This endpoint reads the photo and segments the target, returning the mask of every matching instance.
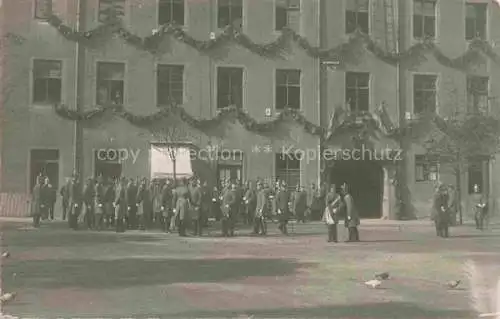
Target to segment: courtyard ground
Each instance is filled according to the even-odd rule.
[[[481,233],[470,226],[452,228],[452,239],[435,238],[432,226],[423,222],[391,223],[364,223],[360,230],[363,242],[330,244],[326,242],[324,225],[316,223],[296,226],[295,234],[285,237],[278,235],[273,224],[268,226],[272,233],[267,238],[249,237],[243,229],[238,237],[224,239],[211,234],[203,238],[180,238],[175,235],[137,231],[120,234],[109,232],[69,231],[63,223],[52,222],[35,231],[22,223],[3,221],[3,249],[11,252],[11,257],[3,260],[3,290],[19,294],[14,301],[4,306],[4,313],[24,317],[65,318],[74,317],[147,318],[329,318],[475,318],[468,303],[469,290],[466,282],[456,290],[449,290],[443,286],[449,280],[464,279],[463,262],[470,258],[489,264],[500,262],[500,229],[495,228]],[[393,277],[376,290],[365,287],[362,283],[380,271],[389,271]]]

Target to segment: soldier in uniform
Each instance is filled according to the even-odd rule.
[[[320,200],[321,202],[319,191],[314,183],[312,183],[308,193],[308,205],[310,213],[310,216],[311,220],[316,220],[321,213],[321,205]]]
[[[245,212],[246,222],[246,224],[251,225],[253,224],[255,218],[254,217],[256,211],[257,197],[257,192],[255,188],[254,189],[254,184],[250,182],[248,182],[248,189],[247,189],[243,198],[245,205],[246,214]]]
[[[202,217],[202,226],[204,227],[208,227],[208,220],[210,216],[211,209],[212,203],[212,194],[207,182],[205,181],[202,186],[201,188],[202,198],[201,213]]]
[[[484,230],[484,225],[485,221],[487,218],[488,207],[487,202],[487,197],[480,193],[479,185],[475,184],[474,187],[474,193],[473,197],[474,207],[474,216],[476,227],[476,229],[480,230]]]
[[[195,236],[201,236],[203,227],[204,217],[201,212],[202,208],[202,192],[199,181],[194,181],[193,186],[191,190],[191,197],[190,195],[191,203],[191,209],[192,217],[191,215],[193,226],[193,232]]]
[[[230,190],[226,190],[223,195],[222,204],[221,211],[222,209],[222,236],[227,237],[234,236],[234,231],[233,220],[235,217],[234,215],[236,214],[235,210],[237,198],[236,191],[236,185],[232,184]]]
[[[360,242],[358,227],[360,224],[360,219],[353,199],[347,184],[344,183],[341,188],[345,207],[346,217],[345,222],[345,226],[348,230],[349,236],[347,242]]]
[[[47,177],[46,180],[46,184],[47,190],[46,188],[48,198],[47,199],[47,206],[48,216],[50,220],[54,220],[54,215],[55,205],[57,198],[57,191],[50,182],[50,181]]]
[[[221,209],[221,200],[222,196],[220,191],[219,190],[216,186],[214,186],[211,193],[212,198],[211,201],[211,216],[218,222],[220,221],[222,216]]]
[[[102,176],[99,176],[96,182],[95,187],[94,196],[95,218],[94,223],[92,227],[99,231],[102,230],[103,222],[103,218],[105,214],[105,191],[106,189],[104,185],[104,180]]]
[[[61,187],[60,191],[62,210],[62,221],[66,220],[67,213],[69,208],[69,190],[71,183],[71,179],[66,177],[65,184]]]
[[[264,188],[262,183],[258,182],[257,186],[256,197],[256,204],[253,224],[254,224],[253,234],[257,234],[264,235],[266,234],[266,223],[265,219],[268,213],[268,202],[266,190]]]
[[[88,178],[84,187],[83,194],[84,213],[81,217],[81,221],[85,223],[88,229],[91,229],[92,227],[94,216],[94,201],[95,193],[94,195],[95,187],[95,182],[92,178]]]
[[[114,180],[106,179],[104,185],[104,215],[105,227],[108,228],[114,223],[114,218],[115,214],[113,205],[115,197],[115,184]]]
[[[437,236],[445,238],[449,236],[449,224],[450,222],[448,205],[449,199],[447,189],[445,185],[439,185],[439,186],[434,196],[433,203],[433,217],[435,224]]]
[[[307,208],[307,194],[304,189],[304,188],[299,185],[297,185],[296,189],[293,195],[293,211],[296,217],[298,223],[299,222],[305,223],[306,220],[305,217],[306,212]]]
[[[283,182],[277,195],[276,196],[276,207],[278,216],[279,224],[279,228],[282,234],[286,235],[288,234],[287,223],[288,225],[289,215],[290,195],[288,191],[285,183]]]
[[[80,186],[80,182],[79,178],[75,175],[72,180],[69,190],[69,203],[70,203],[68,215],[68,219],[69,227],[74,230],[78,230],[78,219],[81,212],[82,206],[82,194]]]
[[[125,223],[125,219],[127,214],[128,207],[127,198],[127,180],[123,177],[116,189],[114,205],[115,209],[115,229],[117,233],[121,232],[125,232],[127,227]]]
[[[328,230],[328,242],[338,242],[337,228],[339,219],[339,215],[341,206],[341,195],[337,194],[335,185],[332,185],[329,192],[326,196],[325,201],[326,199],[326,206],[323,217],[323,221],[327,224]]]
[[[175,205],[176,214],[178,217],[178,228],[179,236],[185,237],[186,235],[186,224],[189,217],[189,194],[187,190],[182,190],[177,194],[176,207]]]
[[[139,204],[138,211],[138,225],[140,229],[144,230],[148,229],[150,225],[149,220],[151,220],[152,212],[152,202],[151,189],[148,181],[145,177],[141,182],[141,184],[138,190],[137,200],[138,206]]]
[[[31,209],[31,213],[33,220],[33,227],[37,228],[40,227],[40,222],[43,212],[44,206],[46,201],[43,190],[44,186],[44,178],[41,176],[37,176],[37,183],[34,187],[32,193]]]
[[[138,203],[137,201],[138,187],[136,183],[137,182],[130,178],[128,185],[126,189],[127,214],[126,216],[127,226],[128,229],[137,229],[137,219]]]

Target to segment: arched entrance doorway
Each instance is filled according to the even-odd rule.
[[[335,163],[331,171],[331,181],[339,189],[343,183],[348,183],[359,214],[361,218],[382,218],[383,193],[384,189],[383,184],[384,179],[382,167],[379,162],[372,160],[342,160]]]

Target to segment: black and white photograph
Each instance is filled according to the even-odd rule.
[[[500,319],[500,0],[0,0],[0,318],[227,318],[466,319],[485,318]]]

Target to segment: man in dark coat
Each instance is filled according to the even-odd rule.
[[[84,213],[83,217],[83,221],[86,225],[88,229],[91,229],[93,224],[95,206],[94,208],[95,188],[95,183],[94,179],[90,178],[88,178],[83,191],[83,201],[85,210]]]
[[[70,178],[66,178],[65,184],[61,187],[60,191],[62,210],[62,221],[66,220],[67,212],[68,214],[69,204],[69,189],[71,184],[71,180]]]
[[[208,218],[209,220],[212,204],[212,194],[207,182],[205,181],[201,187],[202,199],[201,212],[203,220],[202,226],[204,227],[208,227]]]
[[[306,223],[305,222],[305,215],[307,208],[307,194],[304,190],[300,185],[297,185],[295,192],[293,195],[293,210],[298,222]]]
[[[287,187],[285,183],[281,184],[281,188],[276,196],[276,207],[278,216],[279,224],[279,228],[283,235],[287,235],[288,233],[287,226],[290,214],[289,210],[290,200],[290,195],[286,187]]]
[[[99,176],[95,184],[94,197],[94,219],[92,227],[99,231],[103,229],[103,221],[105,214],[105,193],[104,178],[101,176]]]
[[[127,222],[127,229],[137,229],[137,215],[138,205],[137,201],[138,187],[134,179],[130,179],[127,187],[126,192],[127,212],[126,218]]]
[[[191,190],[191,209],[193,216],[192,215],[193,223],[193,232],[195,236],[201,236],[203,227],[204,217],[202,213],[202,191],[198,181],[195,181]]]
[[[78,230],[78,219],[80,215],[82,208],[82,200],[83,196],[80,183],[78,176],[74,176],[71,182],[69,189],[69,206],[68,219],[69,227],[74,230]]]
[[[115,182],[111,180],[107,179],[108,180],[105,180],[104,188],[103,193],[104,191],[104,213],[105,227],[108,228],[112,225],[113,225],[114,221],[115,213],[113,204],[115,199]]]
[[[141,182],[141,184],[138,189],[137,202],[139,206],[138,209],[138,225],[140,229],[144,230],[149,229],[150,225],[149,221],[151,220],[152,212],[152,200],[151,189],[148,180],[144,178]]]
[[[437,236],[445,238],[449,236],[449,222],[450,224],[449,211],[448,207],[449,199],[447,189],[445,185],[440,185],[437,190],[434,196],[433,203],[433,218],[435,223],[436,231]]]
[[[31,213],[33,220],[33,227],[37,228],[40,227],[40,221],[43,211],[46,200],[47,201],[44,197],[44,191],[43,193],[44,183],[44,179],[41,175],[37,179],[37,183],[34,187],[32,193],[31,209]]]
[[[341,206],[341,198],[339,194],[337,194],[335,185],[332,185],[329,192],[325,197],[326,205],[323,217],[323,221],[327,224],[328,230],[328,242],[338,242],[337,228],[339,219],[339,215]]]
[[[257,191],[255,188],[253,183],[249,182],[248,183],[248,189],[247,189],[243,198],[245,204],[245,208],[246,212],[245,214],[246,220],[247,225],[252,225],[255,219],[255,214],[257,202]]]
[[[267,194],[263,184],[259,182],[257,185],[256,196],[256,202],[253,225],[254,224],[253,234],[257,234],[264,235],[266,234],[266,219],[265,219],[269,212],[269,207],[268,203]]]
[[[48,198],[47,199],[48,216],[50,220],[54,220],[54,216],[55,204],[57,200],[57,189],[55,189],[48,178],[46,180],[47,194]]]
[[[214,186],[211,193],[212,198],[211,201],[212,201],[211,206],[211,211],[210,215],[218,222],[220,221],[222,217],[221,206],[221,201],[222,197],[221,193],[218,187]]]
[[[127,198],[127,180],[124,178],[122,178],[115,190],[115,199],[114,203],[115,211],[115,229],[117,233],[125,232],[127,227],[125,223],[125,219],[127,214],[128,207]]]
[[[189,205],[190,197],[188,183],[189,185],[188,179],[183,178],[177,187],[173,188],[171,192],[170,191],[172,202],[173,212],[171,220],[171,227],[180,226],[180,216],[178,211],[176,210],[177,202],[184,194],[187,194],[188,207],[189,209]],[[188,220],[186,219],[182,223],[185,231],[189,226]],[[167,196],[168,193],[164,193],[164,196]],[[185,214],[185,217],[187,218],[188,214]]]
[[[358,213],[353,199],[351,195],[347,184],[343,184],[341,188],[345,207],[346,217],[345,222],[345,226],[348,230],[349,236],[347,242],[360,242],[358,227],[360,225],[360,221]]]
[[[308,205],[310,213],[310,216],[311,220],[317,220],[321,213],[321,198],[320,193],[315,184],[313,182],[308,192]]]
[[[179,236],[185,237],[186,235],[186,221],[188,220],[189,216],[189,194],[187,190],[187,188],[184,192],[184,190],[180,190],[177,194],[176,199],[177,197],[175,209],[179,221],[178,224],[178,228]]]
[[[234,183],[229,191],[227,189],[223,195],[222,204],[221,211],[222,209],[222,236],[227,237],[234,236],[234,226],[233,222],[236,214],[237,214],[236,209],[236,203],[237,199],[236,186]]]
[[[44,200],[41,207],[41,219],[46,221],[49,217],[51,200],[52,193],[50,188],[49,187],[49,181],[48,177],[43,177],[43,185],[40,191],[41,191],[41,197]]]

